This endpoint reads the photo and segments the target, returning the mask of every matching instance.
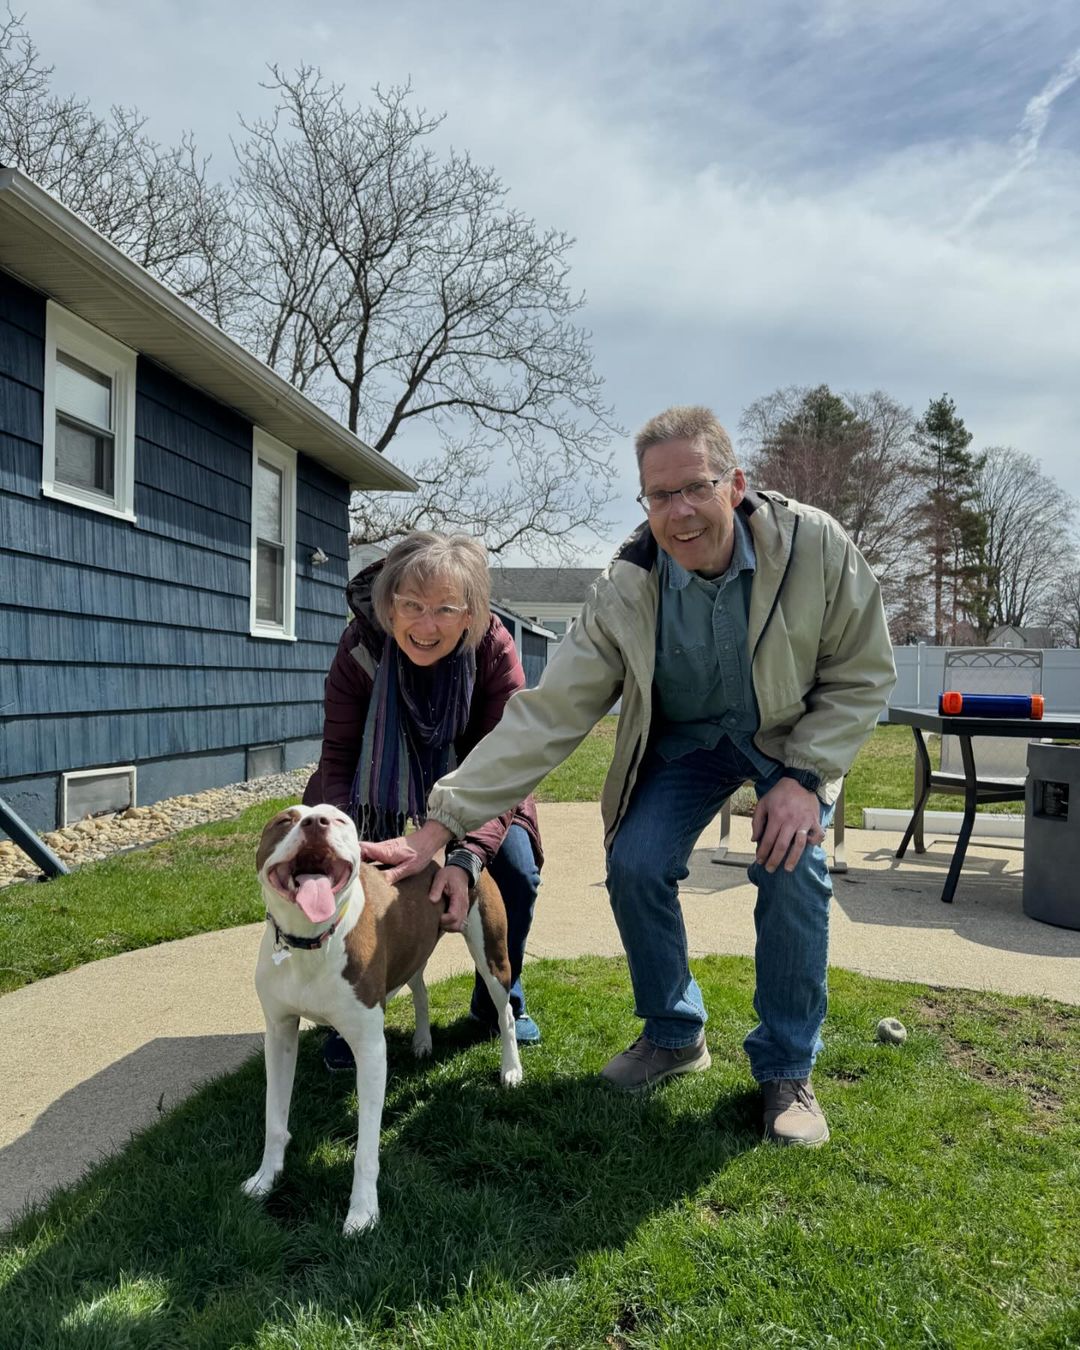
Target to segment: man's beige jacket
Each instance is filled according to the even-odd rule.
[[[770,493],[748,491],[739,508],[751,529],[756,556],[749,619],[752,681],[761,719],[754,743],[780,765],[812,771],[822,780],[821,798],[834,803],[842,780],[885,705],[895,681],[893,655],[876,577],[839,524],[824,512]],[[657,547],[646,523],[630,538],[593,586],[578,621],[559,644],[536,689],[519,691],[508,701],[501,721],[429,795],[429,816],[460,837],[528,795],[549,771],[562,762],[621,696],[614,755],[600,799],[607,846],[611,845],[632,791],[650,731],[658,604]]]

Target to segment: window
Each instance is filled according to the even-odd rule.
[[[294,451],[256,428],[253,435],[251,590],[251,633],[257,636],[293,640],[295,636],[295,495],[296,457]]]
[[[133,521],[134,435],[136,353],[50,301],[47,306],[42,490],[45,495]]]
[[[560,638],[567,632],[567,622],[562,619],[546,618],[539,621],[541,625]]]

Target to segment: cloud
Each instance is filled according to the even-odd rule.
[[[441,142],[467,148],[504,177],[511,205],[576,236],[570,283],[588,294],[582,321],[595,332],[595,355],[618,420],[631,430],[671,401],[709,401],[733,427],[749,401],[779,385],[827,381],[837,389],[883,388],[918,409],[947,389],[980,444],[1011,443],[1037,456],[1064,488],[1080,494],[1078,362],[1080,355],[1080,165],[1071,144],[1077,100],[1062,97],[1079,77],[1076,16],[1073,0],[988,0],[974,12],[922,0],[868,6],[864,0],[752,0],[641,0],[517,7],[481,0],[451,9],[408,0],[391,7],[321,0],[314,20],[283,0],[177,3],[173,0],[36,0],[31,29],[47,60],[57,62],[57,88],[87,95],[102,109],[120,96],[150,115],[150,132],[168,141],[189,124],[224,169],[237,107],[251,114],[266,106],[257,87],[267,61],[315,62],[359,100],[373,84],[413,79],[418,101],[448,114]],[[584,541],[598,561],[635,520],[632,451],[626,443],[617,523],[607,541]],[[393,450],[401,461],[425,448],[419,430]]]
[[[1006,191],[1024,171],[1034,165],[1041,140],[1049,121],[1052,106],[1057,99],[1069,90],[1080,77],[1080,48],[1073,54],[1054,74],[1039,93],[1028,101],[1014,141],[1015,157],[1012,163],[970,207],[956,228],[958,234],[966,231],[982,216],[992,203]]]

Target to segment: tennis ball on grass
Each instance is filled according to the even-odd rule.
[[[899,1045],[905,1043],[907,1036],[907,1029],[898,1019],[891,1017],[884,1017],[877,1023],[876,1032],[876,1038],[880,1043]]]

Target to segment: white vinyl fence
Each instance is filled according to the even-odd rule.
[[[889,702],[899,706],[936,707],[938,696],[943,690],[944,659],[946,648],[921,644],[917,646],[893,647],[898,679]],[[1080,649],[1043,649],[1042,689],[1047,713],[1080,713]]]

